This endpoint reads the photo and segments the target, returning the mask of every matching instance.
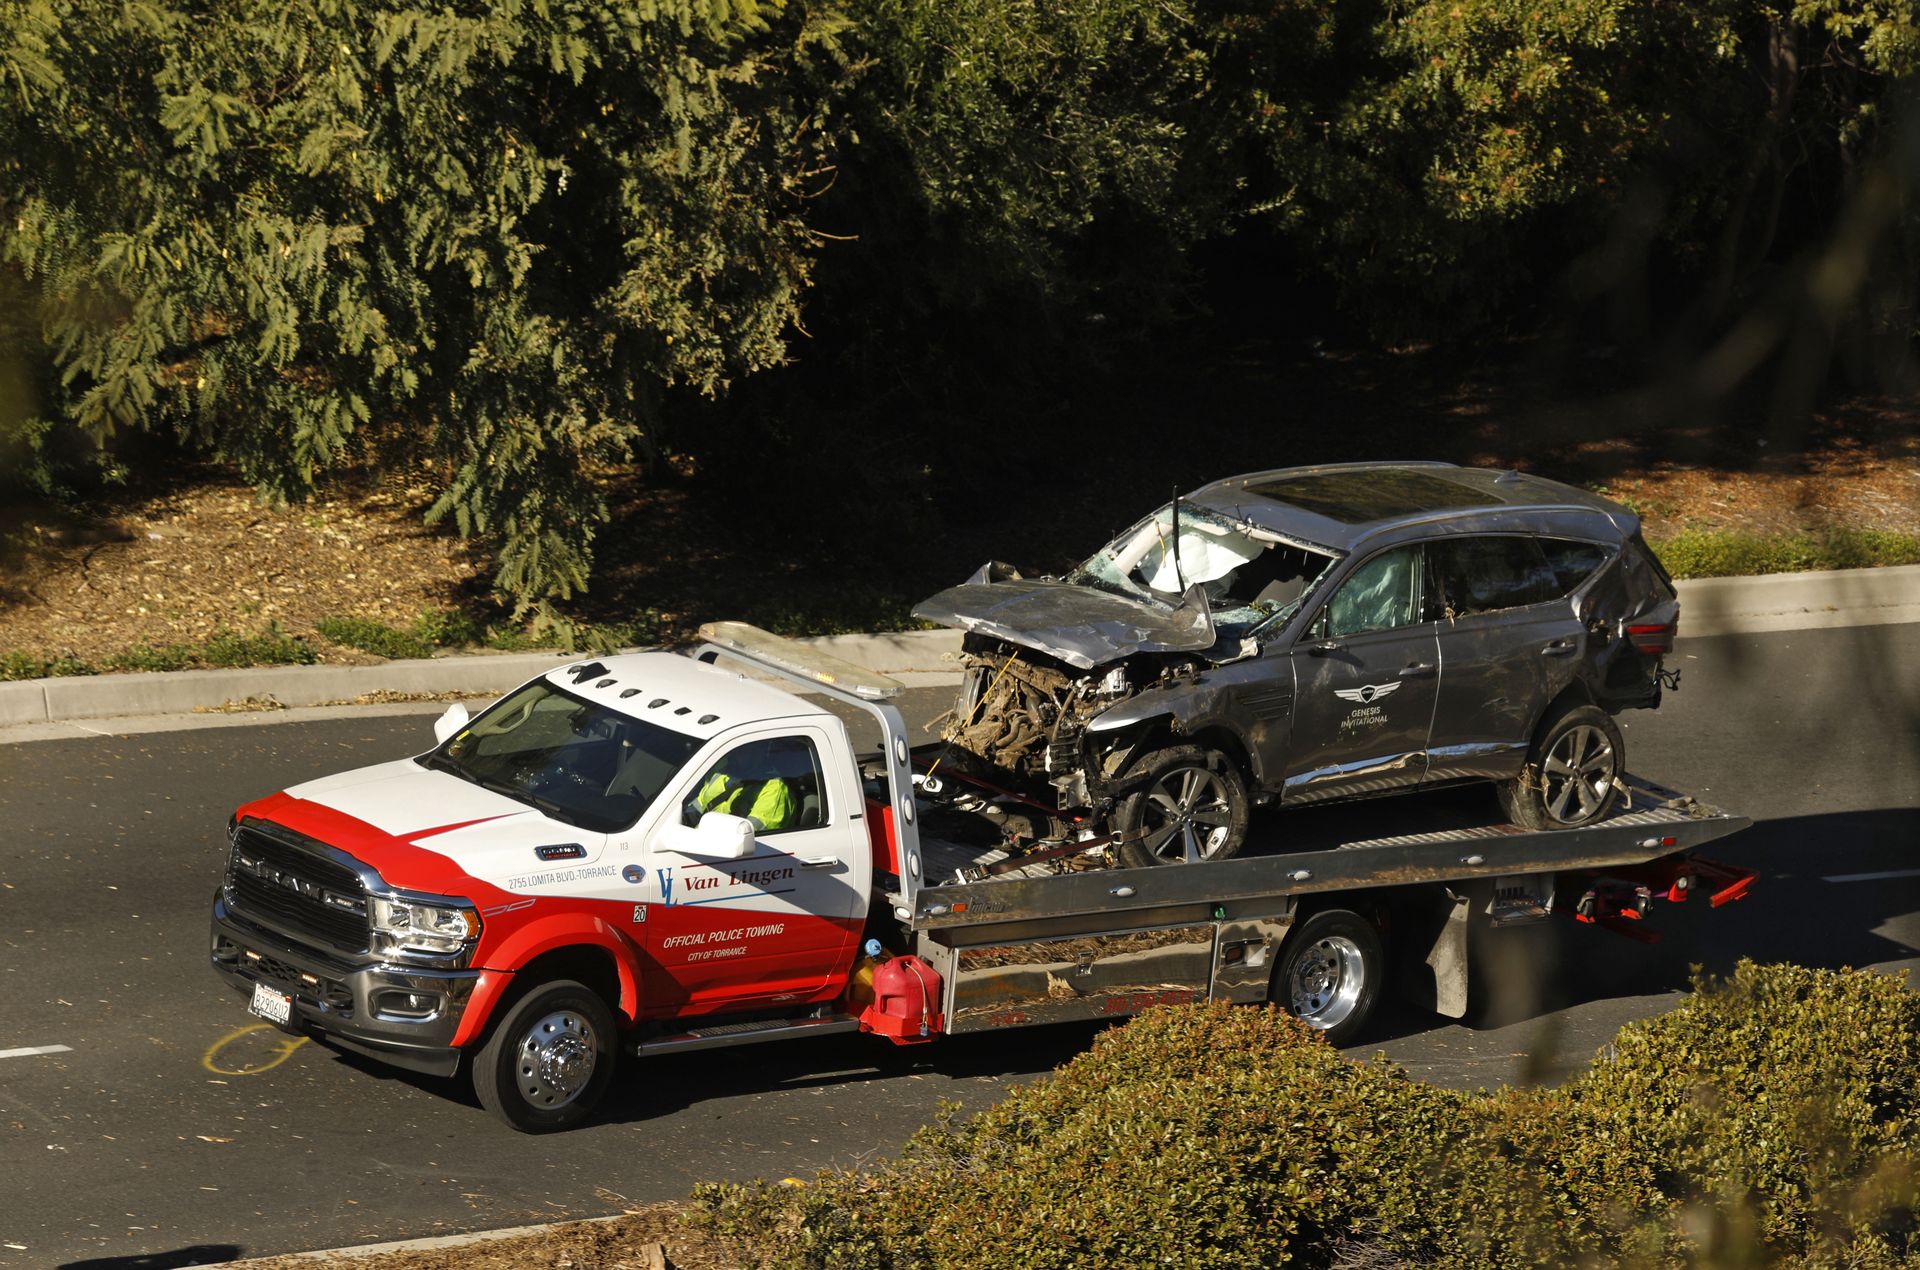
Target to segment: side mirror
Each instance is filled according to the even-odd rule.
[[[707,812],[696,825],[670,824],[659,830],[656,840],[663,849],[682,854],[717,859],[740,859],[752,855],[756,847],[753,824],[749,819],[720,812]]]
[[[444,743],[468,724],[471,716],[465,705],[461,703],[454,703],[435,721],[434,732],[439,743]]]

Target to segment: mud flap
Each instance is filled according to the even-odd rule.
[[[1470,896],[1441,887],[1428,928],[1435,932],[1422,962],[1427,972],[1409,974],[1406,995],[1411,1003],[1449,1018],[1464,1018],[1468,1005]]]

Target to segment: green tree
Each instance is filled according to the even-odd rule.
[[[811,268],[814,243],[802,214],[827,152],[837,23],[795,2],[660,0],[633,6],[542,0],[428,9],[392,0],[295,0],[104,4],[1,3],[0,255],[37,286],[40,322],[59,369],[57,412],[96,442],[123,428],[169,429],[235,463],[271,497],[300,498],[324,472],[358,456],[437,465],[446,485],[430,516],[497,541],[496,587],[526,610],[584,588],[604,503],[593,473],[652,444],[665,390],[718,393],[732,377],[780,362]]]

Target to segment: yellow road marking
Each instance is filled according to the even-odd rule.
[[[201,1060],[203,1068],[215,1074],[225,1076],[247,1076],[264,1073],[282,1064],[299,1048],[307,1043],[309,1038],[283,1036],[275,1046],[276,1052],[270,1060],[260,1065],[231,1068],[219,1066],[216,1060],[223,1050],[242,1038],[261,1031],[278,1031],[269,1023],[255,1023],[238,1028],[210,1046]]]

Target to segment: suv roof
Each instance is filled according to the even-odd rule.
[[[1442,463],[1356,463],[1270,470],[1226,478],[1195,491],[1187,501],[1245,519],[1277,533],[1345,551],[1400,528],[1448,521],[1451,529],[1519,530],[1628,536],[1638,528],[1638,518],[1625,507],[1584,490],[1520,472],[1458,466]]]

